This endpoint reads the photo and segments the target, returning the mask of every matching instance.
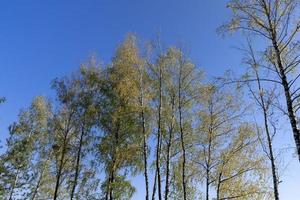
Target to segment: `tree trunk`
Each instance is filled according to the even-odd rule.
[[[282,86],[283,86],[285,94],[289,120],[290,120],[290,124],[293,132],[293,135],[295,142],[297,152],[299,161],[300,163],[300,132],[298,128],[297,127],[297,123],[295,114],[293,108],[293,104],[292,100],[289,86],[285,72],[283,67],[279,49],[277,44],[275,40],[274,39],[273,44],[274,48],[276,53],[277,61],[278,66],[281,77]]]
[[[111,174],[109,174],[109,178],[108,178],[106,190],[105,195],[105,200],[109,200],[109,196],[110,186],[110,180]]]
[[[168,200],[169,193],[170,175],[170,153],[172,144],[173,134],[173,126],[174,114],[174,110],[175,104],[174,97],[172,97],[172,113],[171,122],[170,126],[168,139],[167,146],[167,150],[166,167],[166,172],[165,189],[165,200]]]
[[[110,187],[109,196],[109,200],[113,200],[114,199],[113,196],[113,188],[111,186],[114,182],[115,177],[114,168],[111,173],[111,177],[110,181],[111,179]]]
[[[157,177],[157,172],[155,169],[155,174],[153,186],[152,195],[152,200],[155,200],[156,189]]]
[[[216,195],[217,196],[216,200],[220,200],[220,195],[221,181],[222,173],[220,173],[218,177],[218,181]]]
[[[148,159],[147,155],[148,151],[147,141],[147,137],[145,121],[144,104],[144,99],[143,84],[142,75],[140,79],[141,89],[140,99],[141,111],[142,128],[143,138],[143,149],[144,167],[144,172],[145,186],[146,192],[145,196],[145,200],[149,200],[149,189],[148,172],[148,163],[147,159]]]
[[[145,133],[144,132],[143,140],[143,146],[144,162],[144,170],[145,186],[146,191],[145,198],[147,200],[149,200],[149,187],[148,174],[148,170],[147,155],[147,139]],[[143,130],[143,132],[146,131],[144,130]],[[144,125],[143,128],[144,129]]]
[[[113,156],[112,165],[110,171],[111,169],[108,185],[108,190],[106,199],[112,200],[114,199],[113,194],[113,189],[112,184],[114,183],[115,179],[116,167],[117,169],[116,165],[118,149],[119,141],[119,133],[120,125],[118,121],[117,126],[117,128],[114,135],[114,143],[115,143]]]
[[[209,189],[210,181],[209,174],[209,170],[207,167],[206,172],[206,200],[209,200]]]
[[[109,200],[113,199],[113,191],[112,186],[111,186],[114,180],[114,173],[113,168],[111,172],[110,172],[107,184],[107,189],[105,195],[105,200]]]
[[[168,200],[169,192],[169,183],[170,167],[170,153],[171,145],[169,140],[167,147],[167,151],[166,166],[166,173],[165,188],[165,198],[163,199]],[[169,136],[170,138],[170,135]]]
[[[80,168],[80,164],[81,156],[82,146],[84,134],[84,129],[82,126],[82,129],[80,137],[79,145],[77,153],[76,163],[75,170],[74,182],[72,188],[71,194],[70,196],[70,200],[73,200],[77,184],[78,180],[79,172]]]
[[[185,200],[187,199],[186,184],[186,153],[184,139],[183,122],[182,109],[182,105],[181,88],[181,67],[180,69],[179,81],[178,96],[179,100],[178,98],[179,103],[178,107],[179,111],[179,118],[180,132],[180,136],[182,152],[182,179],[183,195],[183,199]]]
[[[279,200],[278,183],[278,178],[276,172],[275,160],[273,151],[271,134],[270,132],[268,119],[268,115],[267,106],[265,103],[265,99],[264,99],[262,94],[260,92],[259,96],[260,98],[260,104],[262,108],[263,112],[264,120],[264,124],[267,137],[268,148],[269,152],[269,157],[271,165],[272,176],[273,184],[273,191],[275,200]],[[255,68],[256,79],[257,77],[258,90],[261,92],[263,89],[261,85],[260,78],[258,73],[256,69]],[[255,59],[254,61],[256,62]]]
[[[42,180],[45,168],[45,164],[42,170],[41,174],[38,181],[33,193],[31,200],[34,200],[38,192],[38,190],[40,186],[40,184]]]
[[[209,192],[210,180],[210,176],[211,160],[211,146],[212,140],[211,136],[212,132],[210,129],[209,134],[210,134],[209,137],[208,155],[206,166],[206,200],[209,200]]]
[[[63,148],[60,161],[58,171],[56,177],[56,182],[54,194],[53,200],[56,200],[58,198],[58,194],[60,183],[60,181],[62,173],[64,162],[66,151],[66,145],[67,137],[67,133],[66,131],[64,138],[63,145],[62,149]]]
[[[273,188],[274,196],[275,200],[279,200],[278,183],[278,178],[276,172],[275,160],[273,152],[272,142],[269,131],[268,123],[265,115],[265,127],[267,135],[268,146],[269,150],[269,156],[271,164],[272,175],[273,183]]]
[[[156,158],[156,166],[157,174],[158,192],[158,199],[161,200],[162,200],[161,183],[160,167],[160,163],[161,145],[161,118],[162,100],[162,70],[160,65],[159,74],[159,98],[158,115],[158,124],[157,137],[157,141]]]
[[[107,188],[105,196],[105,200],[113,200],[113,189],[112,184],[114,183],[115,175],[115,161],[116,163],[115,155],[113,158],[112,165],[111,169],[108,170],[111,170],[109,174],[109,180],[108,178]]]

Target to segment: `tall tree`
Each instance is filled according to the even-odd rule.
[[[171,167],[173,155],[174,150],[175,136],[178,131],[178,126],[176,122],[176,104],[177,100],[175,87],[177,86],[171,81],[169,81],[173,79],[168,78],[168,80],[166,90],[165,100],[166,104],[164,107],[164,117],[166,125],[166,132],[164,137],[166,141],[165,142],[165,148],[163,148],[163,151],[165,155],[165,188],[164,199],[166,200],[169,198],[170,194],[170,190],[172,170],[172,165]],[[171,74],[175,72],[174,67],[174,65],[172,68],[172,65],[168,65],[167,72],[167,74]],[[172,60],[172,56],[171,56],[167,59]]]
[[[271,170],[272,174],[273,188],[274,199],[279,200],[279,192],[278,188],[279,180],[274,153],[273,140],[276,133],[276,127],[274,123],[271,118],[272,112],[272,102],[275,101],[276,96],[275,92],[276,87],[268,90],[264,87],[260,77],[259,70],[260,64],[257,60],[253,51],[251,44],[249,44],[249,48],[247,51],[249,57],[246,62],[250,67],[251,70],[250,73],[254,73],[254,77],[256,78],[256,89],[252,88],[249,82],[248,85],[250,91],[257,105],[261,111],[263,116],[263,122],[264,132],[266,136],[266,143],[260,137],[263,149],[267,156],[270,161]],[[260,132],[259,128],[257,132]],[[273,128],[273,130],[270,129]],[[262,133],[257,133],[260,134]]]
[[[2,174],[4,183],[6,181],[9,190],[7,199],[13,199],[21,194],[25,198],[34,199],[38,192],[43,175],[40,165],[46,165],[47,161],[46,157],[49,156],[49,137],[48,126],[49,118],[51,118],[51,110],[50,106],[43,97],[36,97],[28,109],[21,111],[18,122],[15,122],[10,128],[10,136],[8,140],[8,147],[7,151],[4,155],[4,162],[3,164],[6,170],[7,174]]]
[[[188,171],[187,166],[189,166],[187,162],[187,147],[191,146],[191,140],[193,133],[193,117],[192,117],[197,106],[197,101],[199,94],[201,83],[200,81],[202,77],[201,71],[197,70],[194,64],[188,59],[185,56],[181,50],[176,52],[178,65],[177,72],[177,82],[178,104],[178,118],[179,125],[180,139],[182,154],[182,177],[183,199],[185,200],[188,198],[188,194],[187,194],[189,182],[187,176],[188,176],[187,171]]]
[[[300,75],[298,71],[300,62],[299,55],[299,51],[300,45],[298,36],[300,28],[300,21],[298,12],[299,8],[299,1],[295,0],[282,1],[280,0],[233,0],[227,5],[233,12],[232,21],[224,27],[228,30],[242,30],[247,33],[251,33],[263,38],[267,42],[264,52],[265,63],[263,69],[267,70],[274,73],[274,77],[270,76],[266,78],[261,78],[260,81],[267,81],[280,84],[284,92],[287,113],[292,130],[298,156],[300,162],[300,131],[297,125],[297,113],[299,110],[299,85],[297,85]]]
[[[81,176],[83,172],[82,168],[87,166],[88,160],[83,160],[87,155],[91,153],[90,149],[91,143],[94,138],[91,130],[95,127],[96,123],[97,116],[99,112],[96,103],[97,103],[95,99],[97,90],[95,88],[98,83],[96,80],[99,76],[100,68],[96,66],[97,64],[92,62],[93,60],[90,62],[81,66],[80,72],[70,78],[64,78],[60,80],[56,80],[56,84],[61,88],[67,88],[66,93],[72,93],[72,104],[74,105],[73,116],[74,120],[73,125],[76,133],[74,133],[74,143],[72,144],[72,148],[74,152],[75,160],[74,158],[73,180],[70,180],[70,189],[71,187],[70,196],[71,200],[79,195],[76,190],[81,181],[79,179],[84,178]]]
[[[262,163],[261,156],[255,151],[255,147],[253,143],[247,144],[257,139],[251,134],[250,129],[242,129],[242,117],[245,113],[245,107],[241,105],[239,94],[235,94],[227,90],[223,87],[219,87],[214,84],[209,84],[203,88],[201,93],[204,95],[200,98],[201,105],[199,113],[200,120],[198,130],[199,133],[195,142],[196,147],[197,147],[195,163],[200,167],[198,172],[204,176],[205,199],[209,200],[211,197],[213,186],[215,187],[215,191],[218,199],[235,197],[238,192],[241,196],[242,191],[248,194],[248,192],[253,193],[251,186],[246,188],[247,184],[253,186],[254,182],[245,177],[243,173],[254,171],[262,174],[261,167]],[[227,189],[224,189],[225,180],[231,180],[227,186]],[[224,193],[221,195],[221,189]]]
[[[107,73],[105,77],[107,81],[102,92],[104,96],[100,119],[100,128],[104,131],[104,135],[101,140],[100,145],[100,153],[105,165],[106,179],[102,186],[103,190],[105,187],[105,199],[130,199],[135,190],[126,178],[126,170],[132,169],[134,171],[139,170],[141,165],[140,152],[140,138],[144,137],[139,133],[140,125],[136,119],[139,114],[139,110],[136,105],[139,95],[139,89],[136,81],[134,81],[138,75],[137,71],[135,68],[137,64],[138,54],[133,37],[129,36],[118,48],[115,56],[113,60],[112,65],[107,68]],[[125,174],[120,174],[123,170]]]
[[[64,193],[60,193],[60,190],[64,191],[67,187],[60,187],[66,184],[67,179],[71,173],[73,164],[72,162],[73,154],[72,150],[72,146],[74,142],[77,129],[77,119],[75,114],[77,108],[77,104],[75,100],[76,96],[76,89],[72,87],[72,84],[66,84],[58,79],[55,79],[52,86],[55,90],[56,89],[59,106],[53,117],[53,128],[52,132],[53,136],[53,143],[52,147],[54,152],[55,158],[53,161],[55,168],[55,181],[56,181],[54,189],[53,200],[55,200],[59,198],[63,198]]]
[[[155,94],[154,97],[154,103],[156,107],[155,110],[157,111],[156,115],[157,125],[155,155],[155,179],[153,187],[152,197],[154,198],[155,197],[156,189],[156,185],[157,183],[158,195],[158,200],[162,200],[162,187],[161,166],[161,157],[162,139],[163,119],[162,121],[163,103],[164,105],[163,98],[164,78],[165,70],[164,55],[160,53],[155,64],[152,63],[148,63],[151,70],[151,79],[153,84],[152,85]]]
[[[247,107],[239,90],[215,83],[205,83],[202,79],[202,73],[179,47],[171,47],[159,52],[157,56],[151,54],[148,59],[140,55],[141,50],[135,36],[130,34],[117,48],[111,63],[102,68],[93,60],[81,66],[80,70],[69,76],[54,80],[52,85],[56,93],[57,101],[51,104],[42,97],[37,97],[29,108],[21,111],[18,121],[11,126],[7,149],[1,157],[0,166],[0,198],[11,199],[83,199],[128,200],[132,198],[136,189],[131,183],[132,178],[138,174],[143,174],[145,182],[145,199],[149,200],[151,194],[153,199],[182,199],[186,200],[199,199],[205,194],[205,199],[263,199],[266,192],[265,176],[267,169],[261,153],[258,149],[259,144],[254,124],[248,122]],[[263,143],[270,147],[267,155],[271,158],[272,146],[272,134],[269,128],[272,96],[262,92],[262,84],[261,72],[255,68],[256,64],[249,61],[254,77],[257,89],[250,90],[264,112],[266,139]],[[150,192],[149,183],[153,183],[153,193]],[[274,159],[269,159],[273,170]],[[151,162],[154,169],[151,173]]]
[[[204,171],[205,183],[205,199],[208,200],[210,199],[210,189],[211,185],[214,181],[212,176],[213,172],[218,164],[218,159],[221,152],[219,151],[222,146],[221,140],[223,142],[232,131],[233,120],[239,119],[240,115],[236,113],[238,112],[236,106],[232,98],[226,94],[222,93],[216,85],[211,84],[203,88],[201,93],[203,94],[201,101],[202,107],[199,113],[199,115],[201,122],[199,125],[199,139],[197,143],[200,147],[200,160],[196,160],[196,161]]]
[[[150,100],[151,96],[150,87],[149,71],[146,64],[145,60],[138,58],[136,61],[136,68],[138,76],[137,83],[139,91],[138,101],[139,115],[139,119],[142,135],[142,141],[143,163],[144,170],[145,188],[145,199],[148,200],[150,199],[149,194],[149,186],[148,161],[149,148],[148,144],[149,132],[151,121],[151,117],[150,112],[151,108],[149,104],[150,104]]]
[[[188,193],[192,187],[188,186],[192,184],[189,179],[192,170],[187,167],[191,167],[188,161],[188,156],[189,152],[186,148],[190,149],[193,133],[194,135],[193,124],[195,120],[194,116],[197,105],[197,99],[199,95],[200,85],[201,87],[202,72],[198,70],[192,62],[186,56],[182,50],[174,47],[167,49],[165,57],[165,68],[166,72],[164,80],[166,87],[166,95],[164,95],[165,101],[170,103],[163,106],[165,107],[164,115],[165,123],[169,123],[169,128],[165,131],[169,133],[167,147],[167,171],[165,185],[166,185],[165,198],[168,198],[167,194],[169,193],[169,177],[170,170],[168,166],[170,158],[170,154],[178,154],[178,149],[181,149],[179,153],[178,161],[182,163],[176,166],[180,166],[180,182],[182,194],[180,198],[187,199],[192,195],[188,194]],[[170,151],[171,144],[175,150]],[[167,117],[165,117],[169,115],[169,121]]]

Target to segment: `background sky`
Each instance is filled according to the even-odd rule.
[[[238,35],[224,38],[216,33],[216,29],[229,18],[229,11],[226,7],[226,1],[216,0],[102,0],[63,0],[46,0],[42,1],[24,0],[0,0],[0,96],[6,96],[7,102],[0,106],[0,140],[4,141],[8,134],[7,128],[17,117],[19,110],[28,106],[35,95],[43,95],[54,98],[50,85],[52,79],[69,74],[78,69],[79,65],[95,53],[104,63],[109,62],[117,45],[122,41],[128,32],[135,33],[142,39],[154,39],[159,32],[162,41],[165,45],[176,44],[182,45],[190,52],[190,56],[197,65],[205,70],[208,77],[220,76],[227,68],[239,71],[243,68],[241,53],[235,47],[240,46],[244,39]],[[284,170],[280,187],[280,195],[282,200],[297,200],[300,195],[300,164],[295,160],[288,159],[289,166]],[[287,122],[279,136],[281,141],[292,144],[291,135]],[[143,181],[142,177],[137,177],[134,184],[139,192]],[[144,199],[142,191],[135,195],[135,200]]]

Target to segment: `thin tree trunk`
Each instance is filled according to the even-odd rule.
[[[112,186],[115,180],[116,166],[116,162],[118,150],[119,140],[119,133],[120,125],[118,122],[117,127],[117,128],[115,132],[114,139],[115,146],[114,147],[115,150],[114,151],[113,159],[112,163],[112,167],[109,179],[108,188],[109,189],[107,195],[107,199],[112,200],[114,199],[113,194],[113,188]]]
[[[175,104],[174,95],[172,98],[172,112],[171,123],[169,131],[168,141],[167,146],[167,150],[166,167],[166,172],[165,189],[165,200],[167,200],[169,195],[169,189],[170,179],[169,181],[170,173],[170,153],[172,144],[173,134],[173,129],[174,111]]]
[[[66,145],[67,137],[67,133],[66,131],[64,138],[63,145],[62,149],[63,148],[60,161],[58,171],[56,177],[56,182],[54,194],[53,200],[56,200],[58,198],[58,194],[60,183],[60,181],[62,173],[64,162],[66,151]]]
[[[217,196],[216,200],[220,200],[220,193],[221,181],[222,173],[220,173],[218,177],[218,181],[216,195]]]
[[[80,165],[82,146],[84,134],[85,133],[84,131],[84,127],[82,127],[81,135],[80,136],[79,147],[77,153],[76,163],[75,170],[74,182],[72,188],[71,194],[70,196],[70,200],[73,200],[77,184],[78,180],[79,173],[80,167]]]
[[[108,181],[107,185],[107,189],[105,195],[105,200],[108,200],[112,199],[112,194],[113,190],[111,186],[113,182],[114,175],[113,175],[114,173],[112,168],[112,171],[110,172]]]
[[[157,137],[157,141],[156,158],[156,166],[157,174],[158,192],[158,199],[161,200],[162,200],[161,183],[160,166],[160,161],[161,147],[161,118],[162,100],[162,70],[160,65],[159,72],[159,98],[158,115],[158,124]]]
[[[115,165],[116,159],[114,154],[112,164],[112,168],[109,170],[111,170],[109,174],[109,177],[107,185],[107,190],[105,196],[105,200],[113,200],[113,189],[112,184],[114,183],[115,175]]]
[[[40,186],[43,176],[45,168],[45,164],[42,170],[41,174],[38,181],[33,193],[31,200],[34,200],[38,192],[38,190]]]
[[[111,186],[114,182],[115,177],[114,168],[111,173],[111,181],[110,185],[109,198],[110,196],[109,200],[113,200],[114,199],[113,196],[113,188]]]
[[[210,100],[209,105],[210,119],[210,123],[208,132],[209,136],[208,147],[208,153],[206,163],[206,200],[209,200],[209,195],[210,179],[211,161],[211,150],[212,142],[213,122],[213,118],[212,120],[213,115],[212,100]]]
[[[272,140],[270,131],[269,127],[268,116],[267,106],[263,97],[263,94],[261,93],[263,89],[261,84],[259,75],[256,69],[254,69],[256,75],[258,88],[259,92],[260,102],[261,107],[262,107],[264,119],[264,124],[267,137],[268,148],[269,152],[269,157],[271,165],[272,176],[273,184],[273,191],[275,200],[279,200],[278,182],[278,178],[276,172],[276,168],[275,161],[272,144]],[[256,64],[256,61],[254,57],[253,55],[253,59]],[[252,48],[251,51],[252,53]]]
[[[273,184],[273,188],[274,196],[275,200],[279,200],[278,183],[278,178],[276,172],[275,160],[273,152],[272,142],[269,130],[268,123],[266,118],[266,114],[264,114],[265,122],[265,127],[267,135],[268,146],[269,150],[269,156],[271,164],[272,174]]]
[[[210,164],[211,160],[211,145],[212,141],[211,136],[211,130],[208,132],[210,132],[209,135],[210,133],[209,139],[208,154],[208,156],[206,166],[206,200],[209,200],[209,194],[210,178],[210,172],[211,164],[210,166],[211,162]]]
[[[109,190],[110,186],[110,180],[111,174],[109,174],[109,176],[106,189],[105,196],[105,200],[108,200],[109,198],[109,194],[110,188]]]
[[[180,127],[181,131],[181,144],[183,156],[182,165],[182,182],[183,190],[184,200],[188,199],[187,198],[186,183],[186,153],[184,141],[184,135],[183,137],[182,127]]]
[[[140,96],[141,114],[142,125],[143,143],[143,149],[144,167],[144,171],[145,187],[146,191],[145,198],[147,200],[149,200],[149,189],[148,172],[148,154],[147,137],[145,121],[144,104],[144,96],[143,79],[143,75],[140,75],[140,87],[141,85],[140,91],[141,89]]]
[[[178,91],[178,98],[179,105],[178,103],[179,115],[180,135],[182,152],[182,179],[183,195],[183,199],[185,200],[187,199],[186,184],[186,153],[184,139],[183,123],[182,108],[182,104],[181,87],[181,78],[182,70],[180,66],[179,80]]]
[[[169,142],[171,141],[169,141],[167,147],[167,153],[166,168],[166,173],[165,188],[165,198],[163,199],[167,200],[169,195],[169,183],[170,167],[170,154],[171,144]],[[171,137],[170,134],[169,137]]]
[[[157,179],[157,170],[155,170],[155,174],[153,186],[152,195],[152,200],[155,200],[156,189]]]
[[[206,172],[206,200],[209,200],[209,189],[210,181],[209,174],[209,170],[207,167]]]
[[[144,162],[144,170],[145,186],[146,191],[145,198],[147,200],[149,200],[149,188],[148,173],[148,169],[147,152],[147,148],[148,150],[147,144],[147,140],[145,131],[145,127],[143,124],[143,130],[144,134],[143,139],[143,146]],[[144,125],[144,122],[143,123]]]

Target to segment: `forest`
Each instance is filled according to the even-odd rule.
[[[229,70],[221,76],[208,77],[203,69],[195,64],[181,45],[165,46],[159,37],[148,41],[140,39],[136,34],[128,33],[123,41],[117,46],[110,62],[104,65],[95,55],[80,64],[77,70],[70,74],[52,79],[50,86],[55,93],[55,101],[50,100],[47,96],[38,96],[33,99],[31,104],[19,111],[17,120],[8,127],[9,135],[4,142],[0,156],[0,200],[131,200],[136,192],[142,192],[144,200],[259,200],[280,199],[280,184],[285,178],[280,171],[286,163],[279,156],[280,143],[273,143],[281,135],[288,135],[293,139],[292,148],[286,152],[300,163],[300,127],[299,123],[300,99],[300,36],[299,0],[231,0],[227,6],[231,13],[231,18],[216,30],[220,37],[241,34],[245,42],[239,50],[243,52],[241,73]],[[5,107],[7,99],[4,95],[0,100],[0,107]],[[137,175],[143,178],[135,185]],[[258,46],[255,40],[261,41]]]

